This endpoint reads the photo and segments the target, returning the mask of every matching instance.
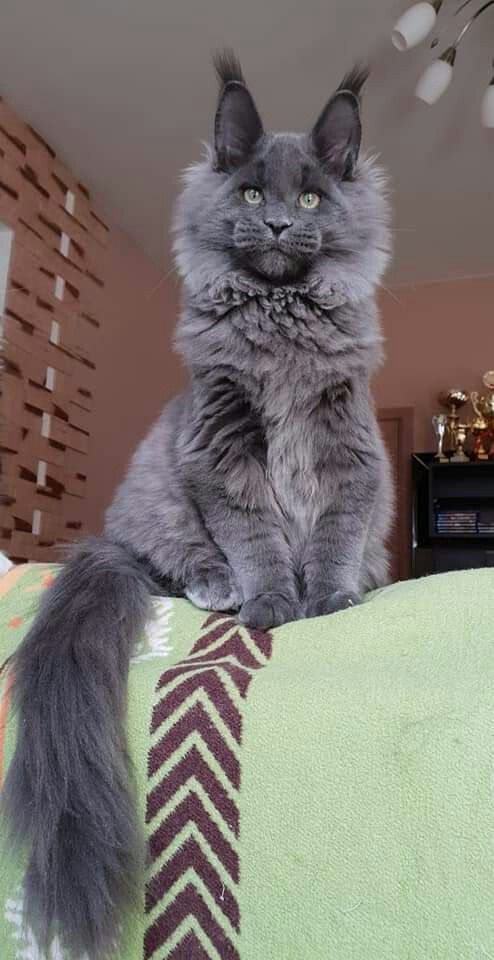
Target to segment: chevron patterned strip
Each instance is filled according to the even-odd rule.
[[[179,749],[185,739],[192,733],[197,733],[203,740],[222,768],[235,789],[239,788],[240,772],[239,760],[233,753],[218,729],[212,725],[211,720],[200,702],[195,702],[188,711],[150,751],[148,761],[148,774],[151,778],[173,753]]]
[[[240,914],[236,889],[241,875],[237,843],[240,833],[238,798],[241,780],[242,705],[256,672],[267,664],[273,651],[271,635],[245,628],[232,618],[221,614],[213,614],[206,620],[201,634],[184,660],[163,672],[157,685],[157,701],[153,709],[150,727],[152,742],[148,757],[149,790],[147,800],[146,821],[150,829],[149,848],[152,865],[146,893],[146,911],[149,917],[144,943],[144,960],[148,960],[156,954],[155,960],[239,960]]]
[[[220,827],[212,820],[199,797],[193,790],[186,797],[160,825],[150,837],[149,846],[152,859],[156,860],[171,842],[172,838],[192,821],[200,832],[232,878],[238,884],[239,870],[238,855],[224,836]]]
[[[213,614],[211,618],[206,622],[205,626],[210,626],[214,623],[218,624],[214,629],[204,634],[196,643],[192,651],[192,656],[206,649],[213,647],[219,639],[226,636],[229,631],[238,631],[238,622],[232,619],[222,619],[221,615]],[[245,642],[246,637],[253,640],[259,651],[265,658],[269,659],[272,651],[272,640],[270,634],[259,631],[254,629],[242,628],[243,637]]]
[[[189,932],[173,950],[168,956],[168,960],[209,960],[209,956],[193,932]]]
[[[247,691],[251,678],[250,674],[244,669],[227,661],[224,661],[220,664],[223,671],[227,673],[238,689],[242,697],[246,696]],[[162,689],[178,676],[204,669],[203,663],[188,662],[184,662],[166,670],[161,678],[158,685],[158,689]],[[215,662],[215,670],[220,665]]]
[[[229,659],[233,659],[241,666],[249,670],[258,670],[266,664],[258,660],[253,654],[249,646],[241,635],[239,631],[235,631],[222,644],[213,651],[209,651],[201,655],[191,657],[189,662],[198,663],[207,663],[213,660]]]
[[[240,960],[240,954],[223,929],[214,917],[195,887],[190,882],[177,896],[175,900],[145,933],[144,947],[145,957],[149,958],[157,950],[166,944],[166,941],[187,916],[191,916],[196,919],[223,960]],[[191,960],[185,953],[182,960]]]
[[[203,643],[203,637],[198,641],[188,658],[189,662],[206,662],[210,660],[219,660],[233,655],[238,662],[250,670],[265,666],[264,662],[259,663],[259,655],[263,661],[271,657],[272,643],[271,635],[243,627],[234,621],[230,620],[226,622],[227,629],[223,630],[221,624],[207,634],[208,644]]]
[[[213,669],[207,669],[199,672],[185,679],[166,695],[154,709],[152,719],[151,732],[154,733],[161,723],[170,716],[179,705],[199,688],[203,687],[210,698],[216,706],[225,723],[229,728],[236,741],[240,742],[240,731],[241,721],[240,712],[231,700],[217,671]]]
[[[194,870],[202,880],[216,902],[217,906],[227,917],[234,928],[239,930],[239,910],[237,902],[231,892],[223,883],[217,871],[210,862],[194,837],[189,837],[178,851],[174,855],[152,879],[148,886],[146,897],[146,912],[150,912],[164,897],[174,884],[189,868]]]
[[[237,837],[239,832],[239,819],[237,807],[204,759],[194,744],[186,755],[176,765],[164,781],[159,784],[148,794],[147,803],[146,822],[150,823],[171,800],[178,790],[186,783],[194,779],[199,781],[222,817]]]
[[[204,626],[208,626],[216,622],[216,626],[198,639],[191,653],[194,654],[209,647],[219,639],[227,634],[231,630],[237,628],[237,622],[233,619],[224,619],[215,615],[213,620],[210,618]]]

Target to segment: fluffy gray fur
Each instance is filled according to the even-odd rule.
[[[45,949],[55,932],[61,932],[64,944],[77,956],[87,951],[90,960],[98,959],[114,945],[122,911],[135,902],[142,876],[143,847],[133,801],[125,735],[125,717],[129,658],[150,610],[151,583],[141,565],[126,551],[115,544],[95,539],[80,545],[42,602],[38,615],[15,656],[15,697],[20,716],[16,748],[2,795],[2,808],[7,815],[10,837],[18,844],[31,846],[25,880],[25,905],[27,918]]]
[[[237,611],[242,622],[264,630],[292,619],[329,613],[359,602],[366,590],[386,583],[388,563],[385,542],[391,515],[390,473],[369,390],[369,379],[382,355],[374,294],[389,255],[388,211],[382,173],[372,160],[360,157],[360,91],[366,75],[357,69],[346,77],[308,134],[266,133],[237,61],[230,54],[216,60],[221,86],[215,125],[215,143],[203,161],[187,170],[176,218],[176,258],[185,289],[176,342],[191,372],[189,387],[169,404],[136,453],[107,516],[105,539],[82,545],[62,572],[16,657],[16,692],[21,718],[17,748],[8,776],[4,803],[14,834],[32,845],[26,885],[28,914],[44,942],[56,929],[72,952],[98,958],[112,945],[121,915],[139,878],[139,838],[129,786],[124,733],[124,701],[129,657],[149,610],[150,574],[160,589],[185,595],[202,608]],[[322,197],[317,209],[302,208],[299,195],[309,191]],[[259,204],[246,203],[245,188],[262,191]]]

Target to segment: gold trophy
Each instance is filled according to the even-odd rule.
[[[457,432],[460,426],[458,412],[469,399],[469,394],[461,389],[452,389],[441,393],[438,398],[440,403],[448,410],[446,432],[444,446],[446,450],[452,451],[456,451],[458,442]]]
[[[469,462],[469,458],[465,453],[464,446],[468,432],[470,428],[468,424],[459,423],[456,429],[456,450],[454,454],[451,458],[451,463],[465,463]]]
[[[475,417],[470,426],[471,431],[474,438],[473,455],[476,460],[488,460],[488,453],[485,448],[484,443],[484,436],[489,427],[488,422],[483,413],[481,405],[483,399],[477,391],[472,391],[470,395],[473,408],[475,413]]]
[[[494,370],[486,372],[483,377],[483,382],[489,392],[486,396],[482,396],[477,391],[473,391],[471,395],[471,400],[476,415],[476,419],[472,425],[472,429],[476,436],[475,452],[477,459],[494,459]],[[483,442],[487,440],[490,449],[486,450]]]
[[[494,426],[494,370],[486,372],[483,377],[483,382],[489,392],[488,396],[480,398],[482,403],[482,410],[486,418],[491,426]]]

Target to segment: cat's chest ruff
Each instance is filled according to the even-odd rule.
[[[268,438],[267,453],[267,481],[274,504],[285,520],[297,527],[301,532],[310,529],[319,511],[320,499],[320,486],[315,466],[312,448],[306,433],[294,426],[291,436]]]

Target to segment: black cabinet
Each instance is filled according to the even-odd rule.
[[[433,454],[413,454],[413,503],[412,576],[416,577],[448,570],[494,566],[494,461],[487,461],[460,463],[437,463]]]

